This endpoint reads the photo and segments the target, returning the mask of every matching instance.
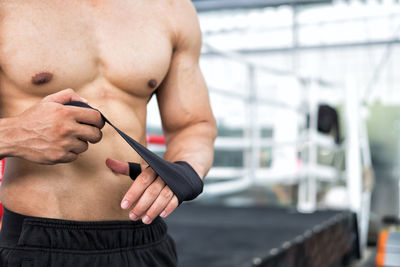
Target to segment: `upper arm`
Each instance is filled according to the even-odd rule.
[[[189,0],[179,0],[175,5],[174,10],[174,52],[171,59],[170,68],[166,77],[157,92],[157,96],[163,128],[168,142],[168,135],[195,124],[206,122],[214,125],[214,118],[210,106],[208,92],[205,82],[199,67],[199,59],[201,47],[201,33],[196,13],[193,6]]]

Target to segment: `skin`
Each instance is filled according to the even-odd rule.
[[[87,221],[141,219],[145,223],[149,223],[159,215],[166,217],[177,207],[178,201],[173,193],[157,175],[108,125],[105,126],[98,111],[61,105],[71,100],[87,102],[98,109],[119,128],[139,142],[146,146],[146,105],[155,91],[159,107],[167,147],[164,159],[170,161],[184,160],[191,164],[200,177],[204,177],[211,166],[213,158],[213,143],[216,136],[216,126],[209,102],[207,89],[198,64],[201,46],[201,35],[195,11],[189,0],[173,0],[131,1],[118,0],[92,1],[66,1],[0,0],[0,156],[7,157],[6,171],[0,187],[0,198],[5,207],[16,212],[32,216]],[[133,183],[129,177],[127,161],[140,162],[143,172]]]

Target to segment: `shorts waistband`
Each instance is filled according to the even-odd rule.
[[[74,250],[105,250],[127,248],[137,248],[143,246],[148,246],[163,241],[167,236],[167,227],[164,221],[158,216],[150,225],[143,224],[141,221],[76,221],[36,217],[23,215],[4,208],[1,231],[0,232],[0,247],[29,247],[53,249]]]

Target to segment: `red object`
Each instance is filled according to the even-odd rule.
[[[5,159],[2,159],[0,162],[0,183],[1,181],[4,173],[5,163]],[[1,226],[1,219],[3,215],[3,207],[1,203],[0,204],[0,228]]]
[[[165,145],[166,142],[164,136],[162,135],[147,135],[147,142],[150,144],[154,144]]]
[[[5,158],[1,159],[0,166],[1,166],[0,173],[0,183],[1,181],[3,176],[5,165],[5,159],[3,159]]]

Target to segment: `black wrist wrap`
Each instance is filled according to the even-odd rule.
[[[167,162],[121,131],[116,127],[99,111],[105,121],[117,131],[120,135],[149,165],[171,189],[177,197],[180,205],[184,201],[192,200],[198,196],[203,190],[203,181],[190,165],[186,162],[182,161],[173,162]],[[139,164],[130,162],[129,165],[129,175],[133,180],[140,174],[141,169]],[[72,101],[65,104],[66,105],[74,106],[93,109],[92,107],[82,102]]]

